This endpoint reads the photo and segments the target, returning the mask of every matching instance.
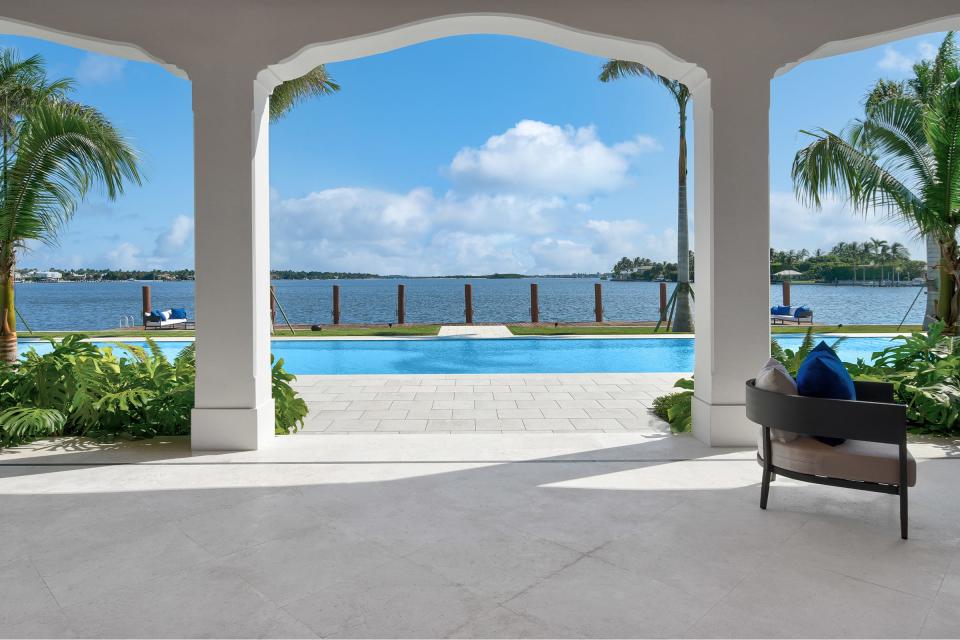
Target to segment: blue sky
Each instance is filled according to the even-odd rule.
[[[605,270],[621,255],[675,260],[676,191],[676,109],[671,97],[657,84],[636,78],[603,85],[596,80],[602,59],[540,43],[502,36],[468,36],[433,41],[368,58],[329,65],[329,71],[344,88],[339,94],[307,102],[271,128],[271,241],[273,268],[345,270],[418,275],[497,272],[558,273]],[[102,109],[141,151],[147,182],[111,204],[94,195],[82,205],[56,248],[36,247],[20,260],[24,267],[180,268],[192,266],[192,120],[189,83],[154,65],[111,58],[34,39],[5,36],[0,44],[45,57],[51,75],[77,78],[76,98]],[[794,152],[804,143],[800,128],[838,128],[860,113],[863,94],[878,77],[906,78],[911,63],[940,41],[937,33],[835,58],[805,63],[771,84],[771,243],[778,248],[828,248],[840,240],[864,240],[872,236],[905,243],[921,258],[920,246],[904,229],[873,219],[856,219],[833,202],[821,213],[804,210],[792,197],[789,169]]]

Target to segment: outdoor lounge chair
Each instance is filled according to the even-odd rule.
[[[906,406],[894,403],[892,384],[854,381],[857,400],[842,400],[793,395],[758,389],[752,379],[746,382],[746,412],[748,419],[762,426],[758,448],[758,461],[763,468],[760,507],[766,509],[770,483],[779,474],[799,481],[899,495],[901,538],[907,539],[908,508],[907,489],[916,483],[916,462],[906,447]],[[771,437],[771,429],[801,435],[788,442]],[[820,441],[817,437],[847,439],[841,444],[833,446]]]
[[[154,310],[149,313],[144,313],[144,327],[147,329],[184,329],[191,328],[195,325],[194,321],[188,319],[185,309],[167,309],[165,310]]]
[[[813,324],[813,311],[804,305],[798,306],[775,306],[770,309],[770,314],[771,323],[775,325],[780,324],[794,323],[799,324],[806,322]]]

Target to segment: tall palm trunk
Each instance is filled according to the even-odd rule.
[[[676,332],[693,332],[693,321],[690,307],[689,242],[687,202],[687,154],[686,131],[686,100],[678,100],[680,122],[679,131],[678,188],[678,262],[677,285],[678,289],[673,327]]]
[[[939,279],[939,294],[937,308],[938,317],[945,325],[944,334],[955,335],[957,330],[958,305],[960,300],[956,294],[958,287],[958,282],[960,266],[960,255],[958,255],[958,244],[955,237],[939,238],[940,252]]]
[[[17,348],[16,315],[14,300],[14,270],[12,262],[4,259],[0,264],[0,304],[0,314],[2,314],[2,322],[0,322],[0,361],[12,364],[16,362],[18,355]]]
[[[932,234],[925,235],[926,253],[926,271],[925,275],[927,295],[926,308],[923,320],[923,329],[927,330],[932,322],[935,322],[937,314],[939,291],[938,266],[940,261],[940,252],[936,237]]]

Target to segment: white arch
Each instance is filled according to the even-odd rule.
[[[793,62],[784,65],[777,70],[774,77],[784,74],[803,62],[835,56],[866,49],[924,34],[952,30],[960,30],[960,14],[947,18],[927,21],[892,30],[874,33],[848,39],[828,42],[823,44],[808,54]]]
[[[116,42],[89,36],[84,36],[10,19],[0,19],[0,32],[12,35],[25,36],[40,39],[97,53],[114,56],[130,60],[157,64],[175,76],[189,80],[187,73],[182,69],[157,57],[139,46],[129,43]]]
[[[656,43],[634,41],[580,30],[559,24],[525,16],[509,14],[458,14],[429,19],[400,26],[386,30],[346,39],[310,45],[284,60],[269,66],[258,75],[258,82],[270,91],[281,82],[301,76],[319,64],[361,58],[440,38],[462,35],[492,34],[513,36],[539,41],[588,54],[606,57],[641,61],[661,75],[679,80],[693,90],[707,78],[706,72],[696,64],[683,60]]]

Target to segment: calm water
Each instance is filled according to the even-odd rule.
[[[368,340],[274,340],[271,348],[274,355],[285,360],[285,369],[296,374],[384,374],[403,373],[426,374],[451,373],[570,373],[593,372],[675,372],[693,370],[694,340],[689,338],[653,339],[591,339],[509,338],[490,339]],[[850,338],[839,345],[838,352],[843,360],[870,359],[872,353],[893,344],[888,338]],[[161,348],[168,357],[174,357],[188,342],[161,342]],[[795,348],[800,344],[801,336],[785,336],[777,339],[784,348]],[[50,349],[49,343],[21,343],[21,350],[32,348],[44,353]]]
[[[593,321],[593,279],[542,278],[511,280],[414,279],[408,280],[275,281],[278,298],[292,323],[331,323],[333,284],[341,286],[341,323],[384,323],[396,321],[396,284],[406,284],[406,319],[408,323],[463,322],[463,284],[473,284],[474,319],[478,322],[512,322],[529,320],[529,283],[539,282],[540,321]],[[32,328],[42,330],[110,329],[120,326],[122,316],[133,316],[139,324],[142,283],[136,282],[109,282],[101,283],[17,284],[17,307]],[[824,285],[793,285],[792,298],[795,304],[807,304],[814,310],[816,322],[856,324],[900,322],[920,288],[835,287]],[[657,283],[604,281],[603,286],[604,318],[613,321],[655,320],[658,315],[659,288]],[[185,307],[193,318],[194,282],[151,282],[153,305],[160,308]],[[907,323],[921,323],[926,298],[922,294],[907,319]],[[771,286],[771,304],[780,303],[781,287]]]

